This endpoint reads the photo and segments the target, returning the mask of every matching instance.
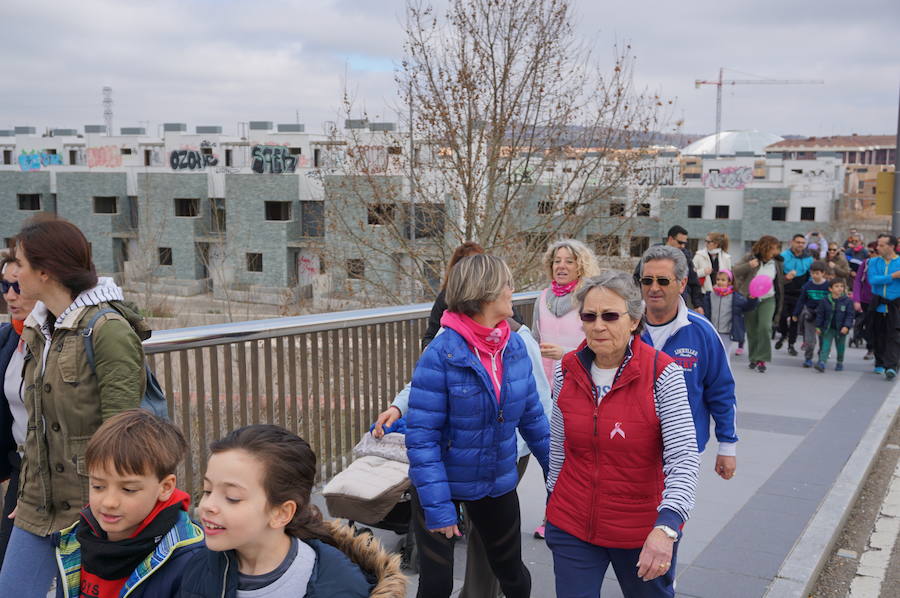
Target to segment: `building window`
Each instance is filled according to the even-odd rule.
[[[13,163],[12,160],[12,150],[3,150],[3,163],[9,165]]]
[[[246,266],[248,272],[263,272],[263,253],[246,253]]]
[[[78,154],[77,150],[69,150],[68,154],[69,158],[69,165],[76,165],[77,163],[78,158]]]
[[[373,204],[368,206],[367,211],[367,220],[369,225],[381,225],[392,224],[394,220],[395,205],[390,204]]]
[[[625,204],[622,202],[612,202],[609,207],[609,216],[625,216]]]
[[[701,219],[702,217],[703,205],[687,205],[687,217],[690,219]]]
[[[321,148],[313,148],[313,165],[316,169],[320,167],[321,157]]]
[[[301,219],[301,235],[305,237],[315,237],[320,238],[325,236],[324,207],[324,201],[300,201]]]
[[[293,156],[300,156],[302,152],[302,148],[298,147],[291,147],[290,149],[289,147],[290,154]]]
[[[637,206],[636,215],[640,217],[649,217],[651,214],[651,203],[639,203]]]
[[[229,149],[225,149],[225,166],[227,167],[231,167],[233,162],[232,155],[233,150]]]
[[[285,201],[265,201],[265,220],[270,221],[287,221],[291,220],[291,202]]]
[[[618,256],[620,253],[620,239],[617,235],[610,234],[604,235],[597,235],[593,237],[593,243],[596,255],[601,256]]]
[[[41,209],[40,194],[18,194],[18,209],[22,211],[40,211]]]
[[[346,270],[348,279],[363,280],[365,273],[365,264],[364,259],[354,258],[346,260]]]
[[[730,206],[726,205],[715,205],[715,219],[728,219],[730,211]]]
[[[175,215],[178,217],[197,217],[199,213],[200,202],[199,198],[174,198],[175,210]]]
[[[388,155],[402,155],[402,148],[399,146],[388,146],[387,151]]]
[[[93,210],[95,214],[117,214],[117,196],[95,196],[93,199]]]
[[[650,238],[646,236],[632,236],[630,242],[630,257],[641,257],[645,251],[650,247]]]
[[[423,203],[415,205],[415,238],[435,238],[443,235],[445,228],[445,214],[444,205],[440,204]]]
[[[550,237],[549,233],[524,233],[525,247],[528,252],[541,252],[545,251],[548,245]]]
[[[158,262],[160,266],[173,266],[173,258],[172,249],[169,247],[158,247]]]
[[[546,215],[554,213],[554,202],[548,201],[538,201],[537,211],[539,215]]]
[[[801,207],[800,214],[800,221],[815,221],[816,211],[816,207]]]
[[[227,216],[224,198],[209,198],[212,233],[222,233],[226,232],[227,220]]]
[[[783,206],[773,206],[771,210],[771,221],[786,221],[787,211],[787,207]]]
[[[578,202],[576,201],[571,201],[569,202],[565,202],[563,208],[565,215],[573,215],[577,214]]]

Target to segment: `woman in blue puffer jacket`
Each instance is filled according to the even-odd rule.
[[[510,271],[502,259],[487,255],[474,255],[462,259],[452,268],[446,287],[447,310],[440,321],[445,331],[430,343],[415,368],[410,395],[406,440],[411,479],[421,507],[413,516],[423,519],[415,529],[419,552],[419,597],[450,597],[453,585],[453,538],[458,535],[456,503],[465,502],[471,523],[478,529],[503,593],[509,598],[530,596],[530,575],[521,558],[520,534],[508,533],[521,527],[516,485],[518,481],[516,434],[517,428],[546,474],[548,464],[549,426],[537,394],[531,363],[523,340],[511,334],[505,319],[512,315],[512,284]]]

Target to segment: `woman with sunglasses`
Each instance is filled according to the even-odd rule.
[[[83,461],[87,440],[106,419],[125,409],[138,407],[145,388],[144,357],[141,340],[133,327],[150,336],[136,310],[124,303],[121,289],[108,278],[97,278],[88,241],[76,226],[62,219],[40,217],[26,223],[16,238],[15,268],[22,299],[37,302],[25,321],[21,337],[25,344],[23,394],[28,420],[14,522],[0,576],[0,589],[14,589],[18,598],[44,598],[56,573],[53,533],[78,520],[80,508],[88,502],[88,478]],[[85,338],[89,334],[94,352],[94,368],[87,359]],[[100,309],[115,309],[95,319]],[[93,323],[90,334],[85,331]]]
[[[825,260],[829,267],[833,276],[842,279],[845,283],[845,288],[852,288],[852,281],[850,271],[850,265],[845,254],[840,248],[837,243],[831,242],[828,247]]]
[[[767,276],[773,280],[772,288],[760,297],[757,307],[747,312],[745,318],[748,347],[749,367],[763,373],[767,370],[767,363],[771,361],[772,349],[771,345],[773,321],[778,321],[783,305],[785,279],[782,264],[783,258],[779,255],[781,244],[777,238],[765,234],[754,244],[750,253],[734,267],[735,290],[747,297],[751,296],[749,289],[750,280],[761,274]]]
[[[567,354],[555,371],[552,395],[553,401],[548,489],[552,493],[547,508],[546,541],[553,554],[557,597],[599,596],[605,572],[611,563],[625,597],[674,597],[675,564],[680,530],[693,507],[699,464],[696,437],[683,371],[670,357],[641,341],[643,302],[630,274],[609,270],[584,281],[575,298],[586,339],[576,351]]]
[[[0,520],[0,564],[2,564],[13,525],[9,516],[15,507],[19,480],[21,455],[17,451],[17,446],[24,445],[28,419],[24,401],[22,372],[25,360],[25,352],[21,337],[25,319],[34,307],[35,301],[26,299],[21,296],[15,264],[15,258],[10,254],[3,254],[0,258],[0,272],[2,276],[2,294],[7,306],[11,321],[0,325],[0,373],[2,377],[3,400],[0,400],[0,479],[9,479]]]
[[[708,296],[716,284],[717,273],[721,270],[731,270],[733,264],[731,255],[727,251],[730,242],[726,233],[712,232],[706,235],[705,246],[697,250],[692,260],[694,268],[701,281],[701,286],[704,296]]]

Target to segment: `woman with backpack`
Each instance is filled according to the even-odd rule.
[[[15,589],[18,598],[45,598],[55,573],[53,534],[77,520],[82,506],[88,502],[88,478],[83,456],[88,440],[102,422],[119,412],[139,406],[145,390],[146,378],[141,338],[150,335],[135,307],[124,303],[122,291],[110,278],[97,278],[88,241],[78,227],[62,219],[44,217],[27,222],[16,238],[15,265],[21,297],[37,302],[25,322],[22,338],[25,344],[23,395],[28,418],[17,503],[12,516],[15,523],[0,574],[0,588]],[[93,351],[93,363],[88,360],[85,338],[89,333]],[[95,315],[104,308],[114,310],[94,319]]]

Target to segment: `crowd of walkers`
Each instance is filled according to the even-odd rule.
[[[727,481],[736,473],[735,384],[728,360],[745,346],[750,368],[765,373],[775,347],[802,356],[802,365],[824,371],[833,344],[842,370],[846,344],[865,345],[879,375],[894,379],[900,357],[900,267],[894,236],[881,235],[867,247],[855,232],[842,247],[815,233],[794,236],[785,249],[777,238],[763,235],[741,259],[731,258],[727,234],[710,233],[693,257],[687,249],[687,230],[677,225],[643,254],[633,274],[599,267],[592,250],[574,238],[550,245],[541,263],[550,282],[535,301],[532,329],[512,308],[513,276],[506,262],[471,241],[458,247],[450,260],[411,381],[377,419],[372,434],[378,439],[404,421],[411,488],[411,527],[418,546],[419,597],[449,597],[453,590],[454,545],[466,520],[467,550],[465,582],[459,596],[519,598],[531,594],[531,576],[522,559],[518,486],[530,462],[537,461],[547,485],[545,521],[535,531],[552,553],[558,597],[597,597],[610,564],[626,597],[673,596],[678,547],[694,504],[701,453],[715,439],[715,472]],[[142,343],[151,331],[113,280],[97,276],[89,244],[77,226],[46,216],[27,223],[2,261],[2,288],[12,321],[0,327],[0,369],[4,399],[0,404],[0,476],[9,479],[0,528],[0,588],[23,597],[45,598],[55,579],[57,597],[146,597],[406,596],[399,558],[345,524],[325,521],[311,501],[317,458],[306,441],[277,425],[247,425],[212,443],[196,511],[175,476],[188,448],[179,428],[141,406],[148,386]]]

